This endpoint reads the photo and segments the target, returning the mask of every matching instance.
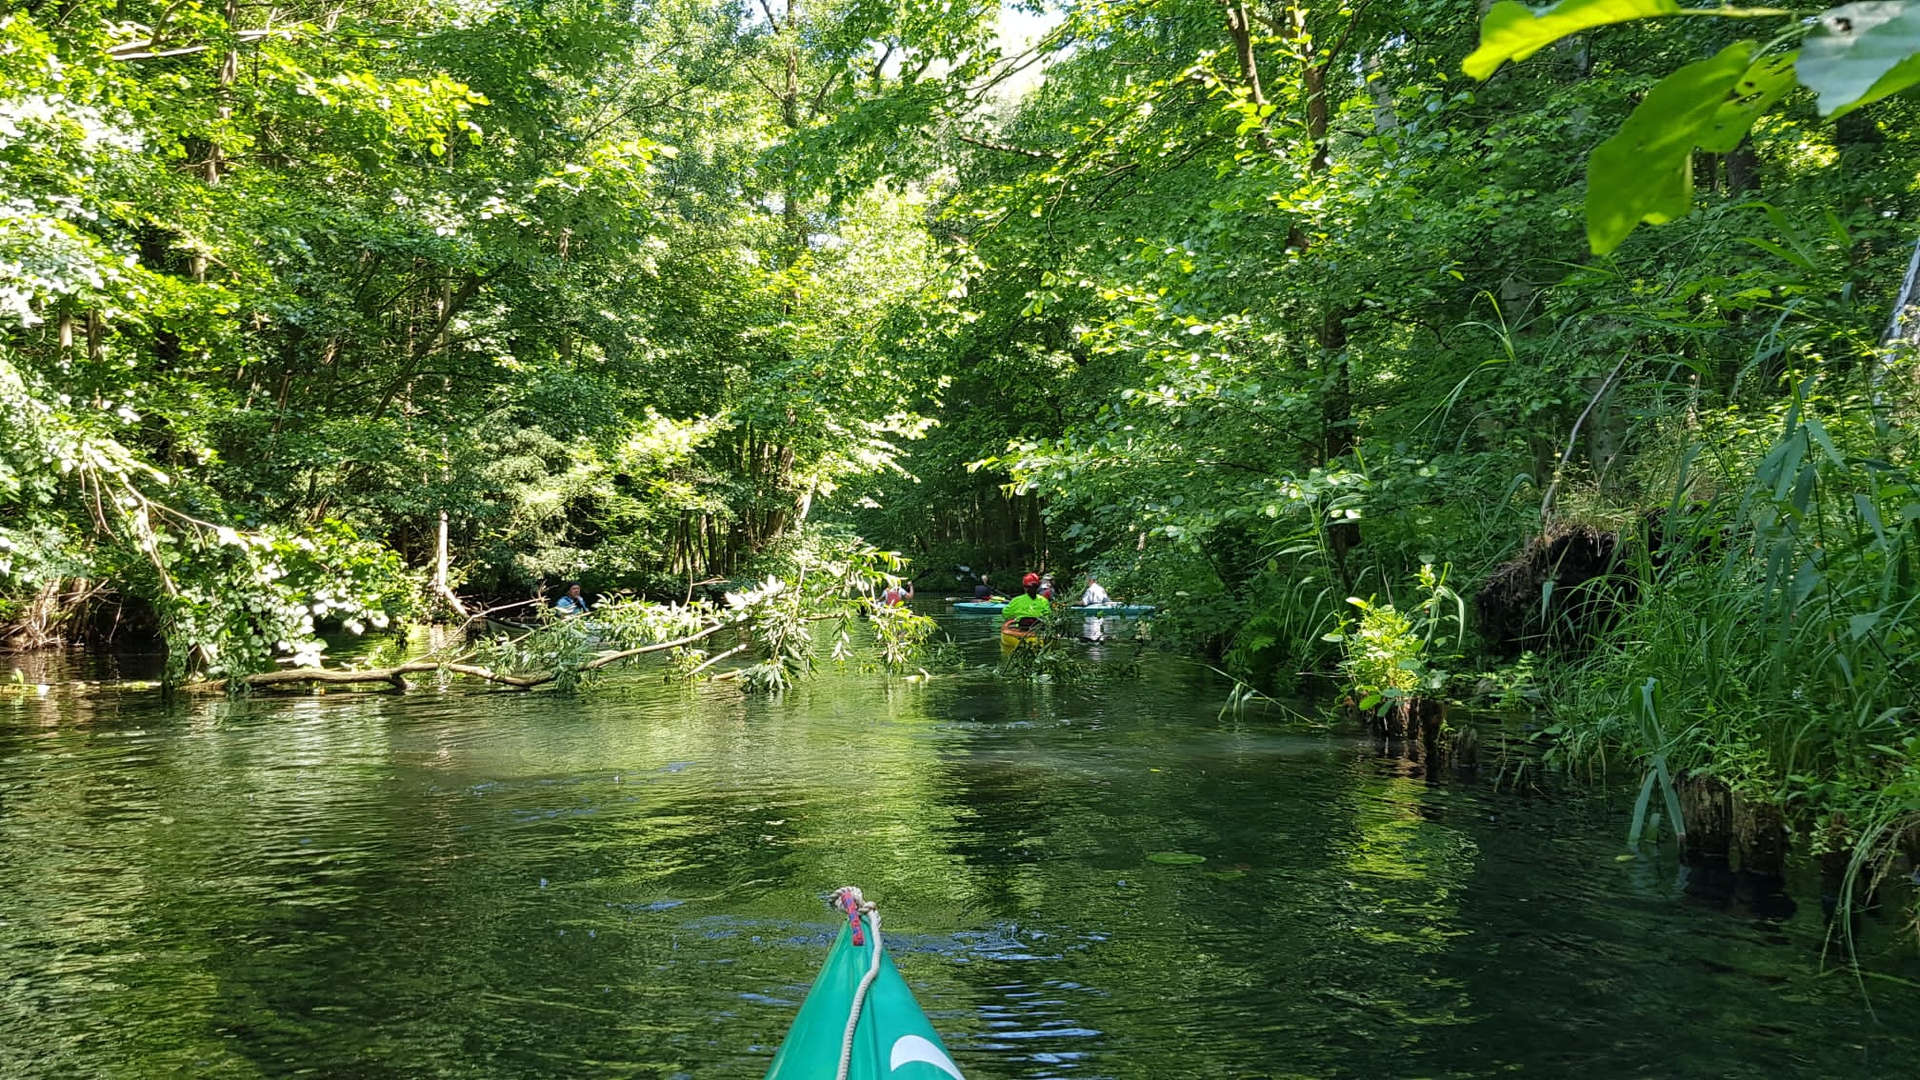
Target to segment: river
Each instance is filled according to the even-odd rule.
[[[836,926],[822,897],[849,882],[880,903],[898,964],[969,1077],[1887,1077],[1915,1075],[1920,1043],[1920,971],[1893,929],[1868,918],[1871,978],[1822,969],[1820,900],[1799,880],[1787,896],[1755,898],[1676,867],[1670,850],[1623,860],[1623,794],[1526,769],[1428,770],[1349,731],[1304,725],[1280,712],[1221,715],[1226,685],[1202,667],[1167,656],[1075,686],[1007,682],[987,670],[995,645],[979,641],[973,669],[919,684],[829,672],[776,700],[636,673],[577,697],[462,688],[163,702],[154,691],[95,686],[0,694],[0,1074],[9,1077],[759,1077],[784,1032]],[[41,679],[98,673],[80,660],[39,659]],[[985,638],[989,622],[947,621],[960,637]]]

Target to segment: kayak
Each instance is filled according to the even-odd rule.
[[[940,1077],[965,1080],[884,948],[878,911],[863,899],[859,890],[849,887],[836,892],[833,905],[847,916],[820,972],[804,1000],[764,1080],[934,1080]]]
[[[533,632],[564,625],[578,630],[589,644],[597,644],[603,640],[602,626],[598,621],[588,618],[577,618],[569,620],[558,620],[547,624],[509,620],[489,616],[484,619],[487,633],[497,636],[504,635],[517,638]]]
[[[1092,617],[1148,615],[1158,609],[1153,605],[1135,604],[1108,604],[1094,606],[1072,605],[1067,610],[1074,614]],[[972,614],[999,614],[1004,607],[1004,602],[967,601],[952,604],[955,612]]]
[[[1001,625],[1001,641],[1004,648],[1011,649],[1026,645],[1038,645],[1041,640],[1041,627],[1037,625],[1031,628],[1023,628],[1018,625],[1019,620],[1009,619]]]
[[[998,614],[1005,606],[1005,601],[961,601],[953,604],[953,609],[957,612],[965,613]]]
[[[1130,604],[1110,603],[1102,605],[1071,605],[1068,610],[1074,614],[1089,617],[1130,616],[1150,614],[1157,610],[1156,606],[1148,604]]]

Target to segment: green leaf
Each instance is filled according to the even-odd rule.
[[[1798,609],[1823,581],[1824,577],[1813,559],[1809,558],[1800,563],[1789,590],[1789,603],[1792,608]]]
[[[1546,9],[1534,9],[1513,0],[1503,0],[1490,8],[1482,22],[1480,45],[1463,61],[1463,70],[1474,79],[1485,80],[1506,60],[1522,61],[1557,39],[1599,26],[1650,17],[1678,14],[1682,10],[1676,0],[1565,0]]]
[[[1806,422],[1806,427],[1813,440],[1818,443],[1830,461],[1837,466],[1845,467],[1846,463],[1824,426],[1818,419],[1810,416]]]
[[[1813,508],[1812,497],[1818,478],[1818,468],[1813,462],[1807,462],[1800,470],[1790,497],[1790,505],[1796,513],[1796,517],[1803,519],[1809,515]]]
[[[1641,221],[1658,224],[1684,215],[1691,209],[1692,185],[1691,153],[1711,129],[1718,114],[1749,67],[1755,43],[1744,40],[1728,46],[1712,58],[1680,67],[1653,87],[1614,136],[1597,146],[1589,159],[1586,203],[1589,243],[1596,255],[1613,251]]]
[[[1889,548],[1889,540],[1877,506],[1871,497],[1862,493],[1855,493],[1854,499],[1857,510],[1874,532],[1879,546],[1884,550]]]
[[[1651,756],[1672,829],[1678,841],[1684,843],[1686,832],[1686,824],[1664,753],[1656,753]]]
[[[1804,42],[1796,68],[1800,81],[1818,93],[1820,113],[1835,117],[1920,83],[1920,3],[1915,0],[1873,0],[1834,7],[1821,14],[1818,27]]]
[[[1632,815],[1627,840],[1628,846],[1633,847],[1639,844],[1643,834],[1653,791],[1658,776],[1650,769],[1645,776]]]
[[[1179,866],[1198,865],[1206,861],[1204,856],[1196,854],[1181,852],[1164,851],[1149,853],[1146,857],[1148,861],[1162,865]]]
[[[1813,272],[1817,269],[1811,260],[1778,244],[1756,237],[1743,237],[1746,243],[1776,256],[1808,272]]]
[[[1722,103],[1699,142],[1700,148],[1712,153],[1729,153],[1736,149],[1760,116],[1780,100],[1795,84],[1794,66],[1798,53],[1790,52],[1765,56],[1754,61],[1731,90],[1729,99]]]

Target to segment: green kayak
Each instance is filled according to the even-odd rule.
[[[942,1077],[965,1080],[882,945],[878,911],[863,902],[858,889],[846,888],[835,894],[835,906],[849,916],[766,1075],[766,1080],[936,1080]],[[846,1040],[851,1018],[852,1040]]]

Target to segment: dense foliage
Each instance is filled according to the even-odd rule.
[[[26,5],[0,20],[0,393],[7,398],[0,471],[7,603],[32,638],[101,582],[156,614],[178,660],[213,672],[254,670],[312,643],[315,617],[375,624],[412,613],[443,528],[453,554],[446,584],[499,595],[582,574],[590,585],[682,590],[764,554],[838,484],[889,465],[898,440],[925,426],[912,407],[932,381],[930,307],[947,273],[918,221],[922,195],[880,179],[905,133],[925,125],[956,79],[977,75],[982,13],[882,12],[857,3],[782,12],[702,3],[651,5],[387,2],[285,8],[117,2]]]
[[[0,22],[0,617],[40,637],[102,590],[154,615],[181,670],[252,672],[314,647],[316,622],[375,627],[472,594],[519,596],[564,578],[686,599],[705,581],[786,568],[825,518],[944,575],[948,564],[1100,574],[1110,590],[1162,602],[1161,634],[1214,652],[1253,684],[1346,671],[1368,701],[1440,689],[1523,651],[1558,651],[1490,674],[1552,682],[1565,748],[1615,746],[1793,808],[1798,824],[1852,840],[1920,810],[1912,709],[1920,505],[1912,469],[1913,352],[1885,345],[1920,215],[1920,2],[1892,0],[1833,9],[1684,9],[1670,0],[1566,0],[1550,10],[1445,0],[1324,7],[1187,0],[1059,4],[1030,43],[998,35],[995,4],[379,0],[260,9],[208,0],[27,2]],[[1538,562],[1568,537],[1604,537],[1606,564],[1578,584]]]
[[[1816,845],[1890,841],[1920,809],[1911,697],[1919,506],[1912,484],[1913,352],[1883,345],[1917,235],[1916,114],[1911,5],[1854,5],[1808,21],[1772,9],[1628,24],[1633,17],[1684,15],[1675,5],[1566,2],[1549,12],[1496,4],[1478,35],[1472,4],[1306,7],[1170,3],[1068,6],[1047,80],[965,155],[941,222],[959,256],[975,263],[938,426],[905,461],[916,481],[890,481],[882,506],[977,506],[983,474],[1043,506],[1045,532],[1017,534],[1028,557],[1170,605],[1157,626],[1219,653],[1245,679],[1283,683],[1299,672],[1345,673],[1369,707],[1439,685],[1496,687],[1512,700],[1553,702],[1559,751],[1582,762],[1613,748],[1787,811]],[[1439,609],[1421,579],[1425,567],[1447,567],[1461,595],[1483,594],[1478,646],[1430,650]],[[934,515],[879,510],[860,518],[874,538],[946,559],[964,554]],[[1563,563],[1582,549],[1594,564],[1576,575]]]

